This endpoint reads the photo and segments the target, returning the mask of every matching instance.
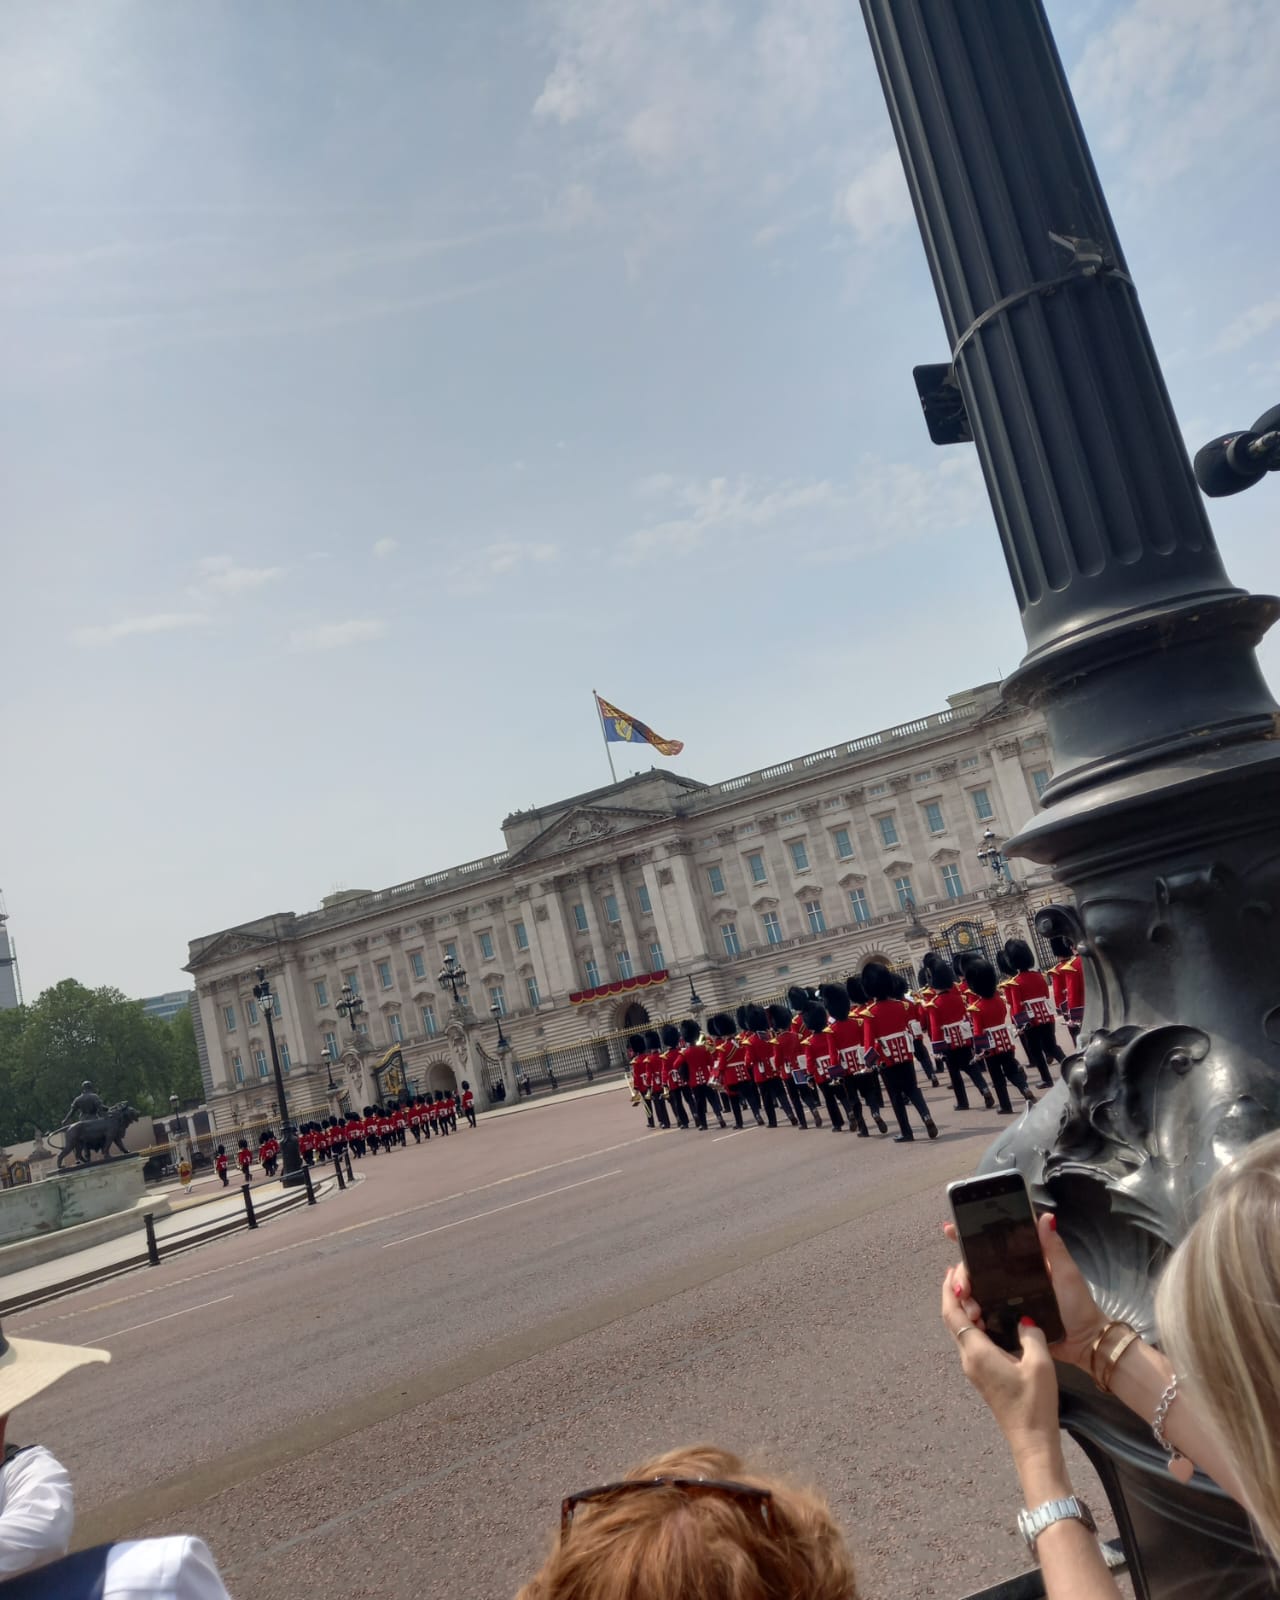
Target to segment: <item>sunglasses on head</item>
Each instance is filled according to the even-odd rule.
[[[561,1542],[567,1537],[577,1508],[583,1504],[612,1500],[657,1489],[674,1489],[689,1495],[716,1494],[735,1501],[753,1513],[758,1511],[765,1526],[772,1530],[771,1491],[730,1481],[702,1478],[659,1477],[650,1479],[625,1480],[577,1492],[564,1498],[561,1507]]]

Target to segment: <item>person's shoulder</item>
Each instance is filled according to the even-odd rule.
[[[137,1600],[144,1596],[149,1600],[230,1600],[205,1541],[192,1536],[177,1535],[167,1537],[124,1542],[113,1545],[108,1553],[102,1591],[102,1600]]]

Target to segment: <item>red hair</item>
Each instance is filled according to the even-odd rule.
[[[799,1595],[806,1600],[858,1600],[852,1560],[826,1501],[814,1492],[749,1469],[739,1457],[708,1444],[667,1452],[628,1472],[627,1481],[671,1477],[719,1479],[771,1491],[768,1522],[732,1496],[713,1493],[690,1495],[673,1486],[579,1505],[566,1538],[557,1542],[537,1576],[519,1592],[517,1600],[774,1600]]]

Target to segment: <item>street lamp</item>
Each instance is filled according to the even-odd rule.
[[[252,993],[266,1021],[274,1075],[278,1110],[281,1127],[280,1143],[282,1162],[282,1185],[297,1186],[304,1181],[303,1165],[300,1154],[297,1133],[290,1122],[273,1022],[275,1000],[264,968],[260,966],[256,970],[257,982],[253,988]]]
[[[911,919],[903,937],[915,941],[928,940],[930,936],[928,930],[920,921],[913,895],[908,893],[903,909],[909,912]]]
[[[705,1008],[705,1004],[697,992],[691,975],[689,981],[690,990],[689,1007],[691,1014],[697,1018]]]
[[[344,982],[341,992],[341,997],[336,1006],[336,1011],[348,1020],[354,1036],[357,1032],[357,1018],[365,1009],[363,1000],[353,989],[349,982]]]
[[[510,1041],[505,1038],[502,1028],[502,1008],[495,1002],[490,1008],[491,1014],[494,1018],[498,1034],[496,1048],[501,1055],[511,1049]]]
[[[331,1095],[337,1095],[337,1087],[334,1081],[332,1071],[333,1057],[328,1045],[323,1045],[322,1050],[322,1056],[326,1065],[328,1090]]]
[[[1007,862],[996,841],[996,837],[992,829],[988,828],[983,833],[983,847],[977,851],[977,858],[990,869],[998,880],[1009,878]]]
[[[439,983],[450,990],[456,1008],[463,1004],[460,996],[467,986],[467,978],[465,970],[454,956],[448,955],[444,960],[441,971],[438,976]]]

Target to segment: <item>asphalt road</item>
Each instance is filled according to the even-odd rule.
[[[113,1365],[77,1372],[15,1416],[11,1436],[47,1443],[71,1468],[79,1503],[78,1544],[144,1532],[194,1531],[208,1540],[235,1596],[280,1600],[316,1583],[340,1597],[507,1600],[536,1566],[566,1491],[608,1480],[651,1452],[698,1439],[718,1441],[821,1485],[832,1500],[858,1555],[868,1600],[965,1595],[1029,1564],[1013,1526],[1017,1487],[995,1427],[960,1378],[954,1348],[936,1321],[937,1287],[946,1262],[944,1183],[971,1170],[1004,1120],[982,1110],[956,1114],[945,1091],[927,1091],[943,1136],[906,1147],[813,1129],[649,1133],[623,1092],[539,1107],[361,1164],[363,1182],[346,1193],[178,1259],[11,1319],[7,1331],[110,1347]],[[1102,1500],[1085,1470],[1077,1485]]]

